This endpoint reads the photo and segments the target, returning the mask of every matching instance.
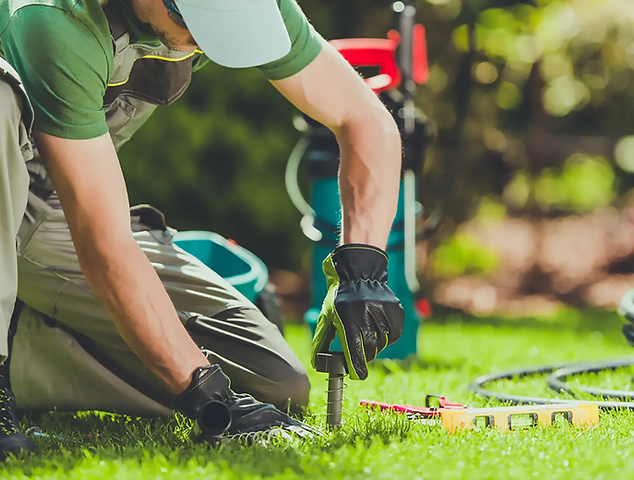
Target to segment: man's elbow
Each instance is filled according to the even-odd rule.
[[[354,132],[363,132],[364,136],[369,136],[374,139],[378,139],[389,144],[398,144],[400,148],[401,136],[397,124],[392,115],[382,103],[377,98],[376,102],[372,102],[363,108],[356,109],[353,115],[348,116],[346,121],[342,127],[341,131],[351,135]]]
[[[381,130],[386,138],[392,139],[394,142],[398,142],[400,145],[401,138],[399,129],[395,120],[388,110],[382,105],[380,109],[379,108],[380,113],[377,113],[377,120],[380,125]]]

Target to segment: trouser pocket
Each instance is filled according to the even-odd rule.
[[[47,218],[51,210],[51,209],[44,200],[40,199],[37,195],[30,191],[28,195],[28,201],[25,213],[18,231],[18,242],[19,246],[18,251],[18,255],[22,254],[28,245],[33,235],[37,229]]]
[[[150,205],[142,204],[130,208],[131,224],[132,233],[137,234],[141,232],[148,232],[158,242],[164,245],[172,245],[174,235],[175,231],[166,225],[164,214],[161,211]]]

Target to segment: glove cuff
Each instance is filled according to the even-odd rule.
[[[177,398],[173,404],[174,409],[182,413],[186,416],[194,420],[198,420],[202,410],[205,405],[212,401],[219,402],[226,402],[232,394],[229,378],[224,374],[219,365],[215,364],[214,365],[198,367],[192,374],[192,381],[186,390]]]
[[[345,244],[336,248],[331,255],[331,259],[339,277],[340,281],[355,281],[366,280],[382,282],[387,282],[388,278],[387,267],[388,261],[388,257],[385,251],[375,246],[363,244]]]

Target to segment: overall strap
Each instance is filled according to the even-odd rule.
[[[189,85],[194,61],[201,57],[202,52],[197,50],[193,52],[183,52],[172,50],[161,44],[155,45],[140,43],[133,43],[127,27],[120,0],[111,0],[103,8],[110,26],[114,52],[113,71],[104,98],[104,107],[109,107],[121,94],[154,105],[165,106],[174,102],[181,96]]]

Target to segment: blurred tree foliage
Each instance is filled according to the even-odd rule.
[[[458,222],[475,212],[480,197],[489,196],[503,202],[512,213],[531,213],[535,215],[560,215],[586,211],[616,202],[629,202],[634,182],[630,174],[634,169],[634,143],[629,135],[632,131],[634,44],[634,16],[628,0],[539,0],[522,2],[503,0],[431,0],[424,12],[453,24],[445,32],[445,43],[431,44],[430,55],[434,58],[428,90],[423,93],[431,117],[437,122],[440,132],[439,142],[432,156],[432,170],[441,170],[456,153],[454,136],[447,135],[456,121],[455,97],[465,85],[456,85],[456,52],[465,52],[470,48],[468,31],[473,31],[471,48],[476,51],[469,80],[472,88],[460,155],[452,217]],[[427,22],[431,43],[434,38],[434,27]]]
[[[446,192],[442,177],[455,175],[455,186],[449,214],[455,225],[473,214],[485,196],[504,205],[509,211],[548,215],[582,211],[616,202],[624,203],[632,197],[634,162],[634,43],[634,9],[630,0],[418,0],[419,20],[426,25],[431,73],[429,84],[421,88],[418,103],[438,127],[438,139],[429,156],[421,189],[422,202],[431,207]],[[132,202],[150,202],[165,212],[169,223],[179,229],[208,229],[232,238],[253,251],[273,268],[298,268],[309,243],[301,236],[298,215],[285,194],[283,179],[286,160],[299,135],[292,127],[293,109],[256,70],[229,70],[211,64],[196,74],[187,94],[173,106],[159,110],[131,142],[122,149],[121,156]],[[382,37],[397,24],[388,0],[298,0],[315,26],[327,38],[359,36]],[[456,106],[462,91],[470,93],[464,113]],[[456,134],[461,114],[465,123],[461,142]],[[468,241],[458,238],[466,253],[471,252]],[[469,68],[464,76],[465,58]]]
[[[467,274],[477,274],[488,273],[494,271],[498,265],[498,258],[495,251],[482,245],[477,239],[467,233],[457,232],[435,249],[430,258],[430,267],[435,275],[439,278],[451,278],[461,276]]]

